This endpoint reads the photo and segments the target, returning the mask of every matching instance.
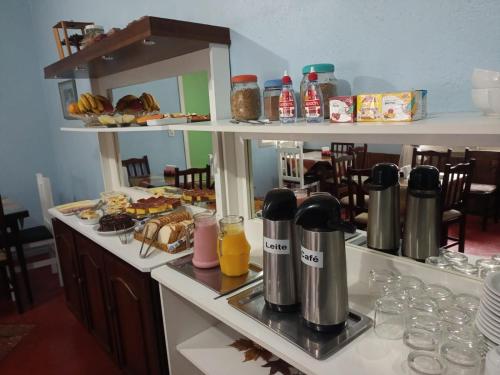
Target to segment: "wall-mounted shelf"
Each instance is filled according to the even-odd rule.
[[[64,128],[60,130],[69,131],[94,132],[121,132],[171,130],[190,130],[229,133],[240,133],[244,138],[290,140],[332,140],[386,144],[416,144],[462,146],[483,146],[500,147],[500,118],[487,117],[477,113],[465,113],[450,113],[434,114],[423,120],[412,122],[397,122],[391,123],[383,122],[343,124],[332,124],[328,122],[312,125],[301,122],[290,125],[282,125],[277,122],[267,125],[234,124],[226,120],[220,120],[203,123],[121,128]]]
[[[106,38],[83,49],[44,68],[45,78],[97,78],[194,52],[208,48],[211,43],[230,45],[230,36],[228,28],[148,16],[133,22],[123,29]],[[102,56],[110,58],[106,60]]]

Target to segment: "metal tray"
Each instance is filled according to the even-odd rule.
[[[265,304],[263,292],[263,283],[259,284],[227,299],[228,303],[240,311],[259,322],[313,357],[320,360],[325,359],[333,354],[345,346],[372,326],[372,320],[368,317],[354,311],[350,310],[346,327],[341,333],[320,333],[312,330],[305,325],[299,312],[291,313],[285,313],[275,312],[268,309]]]
[[[221,297],[249,284],[262,279],[263,272],[261,267],[252,263],[249,266],[249,271],[247,274],[237,277],[230,277],[223,275],[219,266],[208,269],[197,268],[193,265],[192,260],[193,254],[188,254],[188,255],[178,258],[167,263],[168,266],[215,291]]]

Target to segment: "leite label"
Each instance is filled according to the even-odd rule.
[[[312,251],[302,246],[301,249],[301,261],[305,264],[311,267],[319,268],[323,268],[323,252],[319,251]]]
[[[306,91],[304,107],[305,109],[305,117],[308,118],[315,118],[320,117],[321,113],[321,105],[319,97],[315,90],[310,90],[310,89]]]
[[[269,253],[281,255],[286,255],[290,254],[290,241],[288,240],[281,240],[264,237],[264,247],[263,245],[264,251],[265,251]]]
[[[290,93],[291,92],[282,92],[279,102],[279,116],[282,117],[295,117],[295,110],[294,101]]]

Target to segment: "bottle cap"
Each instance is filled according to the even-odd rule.
[[[409,189],[428,191],[429,190],[440,190],[439,170],[436,167],[428,165],[421,165],[414,168],[410,173],[409,184],[408,182]]]
[[[399,183],[399,172],[398,168],[395,164],[391,163],[377,163],[372,169],[371,178],[365,182],[366,186],[371,190],[384,190],[389,187],[393,186]]]
[[[288,74],[286,70],[285,70],[282,78],[282,82],[284,85],[288,85],[292,84],[292,82],[291,78]]]
[[[273,189],[268,192],[265,197],[262,212],[263,218],[273,221],[286,220],[293,220],[297,206],[297,200],[292,190],[276,188],[278,189]]]
[[[318,77],[317,73],[315,71],[314,67],[311,67],[310,69],[310,73],[308,75],[308,80],[311,81],[317,81]]]

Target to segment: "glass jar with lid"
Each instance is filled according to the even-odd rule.
[[[236,120],[248,121],[249,120],[257,120],[261,114],[260,90],[257,81],[257,75],[238,75],[231,78],[232,85],[231,98],[231,107],[232,117]]]
[[[282,79],[273,79],[264,82],[263,103],[264,101],[264,116],[268,119],[272,121],[279,121],[279,101],[282,85]]]
[[[303,76],[300,86],[300,97],[303,98],[305,90],[307,85],[308,79],[308,75],[313,67],[318,76],[318,82],[322,92],[324,108],[324,118],[328,120],[330,116],[329,109],[329,98],[337,95],[337,80],[335,77],[334,72],[335,68],[333,64],[321,63],[323,64],[313,64],[304,66],[302,70]],[[301,103],[302,116],[305,113],[304,108],[304,103]]]
[[[86,46],[90,44],[94,39],[100,35],[104,34],[104,30],[103,26],[94,24],[91,24],[84,27],[84,37],[82,41],[82,46]]]

